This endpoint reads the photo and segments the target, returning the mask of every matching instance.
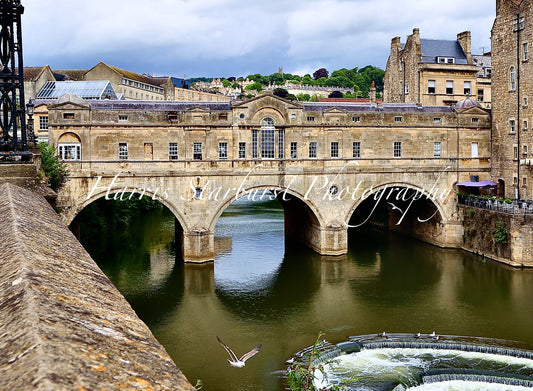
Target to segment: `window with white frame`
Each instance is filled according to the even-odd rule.
[[[522,44],[523,50],[523,61],[527,61],[528,59],[528,43],[524,43]]]
[[[477,101],[482,102],[484,101],[484,89],[478,89],[477,92]]]
[[[511,91],[515,91],[516,87],[516,74],[515,67],[511,66],[509,72],[509,90]]]
[[[361,121],[361,117],[359,116],[353,116],[352,118],[352,122],[357,123]]]
[[[168,152],[169,156],[169,160],[177,160],[178,158],[178,143],[174,142],[170,142],[172,143],[169,143]]]
[[[515,133],[516,129],[516,121],[514,119],[511,119],[510,121],[509,119],[510,133]]]
[[[441,142],[434,142],[434,157],[441,157],[441,151],[442,147]]]
[[[527,156],[528,152],[528,147],[527,145],[523,145],[523,155],[526,156]]]
[[[519,147],[515,146],[513,148],[514,154],[513,152],[514,156],[514,160],[518,160],[519,150],[518,152],[518,148]]]
[[[307,121],[309,122],[313,122],[315,121],[315,117],[313,116],[307,116]]]
[[[528,127],[528,120],[526,119],[524,120],[523,121],[523,130],[526,131],[527,131]]]
[[[398,158],[402,156],[402,142],[400,141],[394,141],[393,146],[393,156],[396,158]]]
[[[309,145],[309,159],[310,157],[312,159],[317,158],[317,142],[310,142]]]
[[[279,129],[278,132],[278,157],[279,159],[283,159],[284,157],[284,146],[285,134],[285,130],[283,129]]]
[[[128,158],[128,144],[126,143],[119,143],[118,154],[118,158],[121,160],[127,160]]]
[[[202,160],[203,156],[203,146],[201,142],[194,142],[193,145],[193,160]]]
[[[49,129],[49,117],[47,116],[40,116],[39,119],[39,131],[48,131]]]
[[[428,94],[436,94],[436,81],[434,80],[428,80]]]
[[[468,95],[467,96],[471,95],[472,89],[472,85],[471,81],[464,81],[464,95]]]
[[[452,81],[446,81],[446,94],[449,95],[453,95],[454,93],[454,82]]]
[[[59,144],[58,147],[58,153],[61,160],[81,160],[81,144],[79,143],[72,143],[68,144]]]
[[[239,147],[238,151],[238,155],[239,159],[245,159],[246,157],[246,143],[244,142],[239,142],[238,147]]]
[[[118,120],[122,122],[124,121],[128,121],[128,115],[118,115]]]
[[[339,142],[331,142],[330,147],[330,156],[333,158],[338,158],[339,156]]]
[[[291,159],[297,159],[297,142],[291,142],[290,145],[290,153]]]
[[[478,156],[478,143],[476,142],[472,142],[471,145],[471,157],[473,158],[477,158]]]
[[[394,122],[399,123],[399,122],[403,122],[403,117],[401,116],[395,116],[394,118]]]
[[[224,160],[228,158],[228,143],[226,142],[220,142],[219,145],[218,152],[218,158]]]
[[[260,132],[256,129],[252,129],[252,158],[257,159],[258,157],[258,132]]]
[[[437,124],[441,123],[441,118],[439,117],[434,117],[433,119],[433,123],[436,123]]]
[[[360,158],[361,156],[361,142],[359,141],[354,141],[352,147],[352,157],[355,158]]]

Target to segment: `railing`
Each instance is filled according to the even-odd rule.
[[[462,205],[491,210],[512,214],[533,214],[533,201],[529,200],[498,200],[491,197],[488,199],[479,198],[475,196],[467,195],[458,195],[458,203]]]

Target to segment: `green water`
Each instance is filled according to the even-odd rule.
[[[286,242],[283,231],[283,213],[279,204],[275,201],[267,204],[239,202],[230,206],[218,223],[216,229],[218,254],[214,263],[203,265],[185,265],[175,261],[174,240],[174,220],[167,210],[153,210],[132,224],[126,236],[93,253],[100,266],[122,292],[191,382],[201,379],[205,390],[283,390],[278,371],[284,369],[284,361],[296,352],[313,343],[320,331],[325,332],[327,340],[334,343],[345,341],[349,336],[383,332],[417,332],[476,336],[514,340],[533,346],[533,270],[517,270],[456,250],[445,250],[404,237],[364,230],[350,233],[349,254],[339,257],[322,257],[309,250]],[[228,367],[226,353],[215,339],[217,335],[240,355],[261,343],[264,347],[240,369]]]

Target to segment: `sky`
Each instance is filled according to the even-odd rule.
[[[472,32],[472,53],[477,54],[490,50],[490,32],[495,15],[495,0],[244,0],[93,0],[83,1],[61,0],[22,0],[25,10],[22,19],[24,66],[43,66],[47,64],[54,69],[90,69],[101,61],[130,71],[160,76],[191,77],[243,77],[252,74],[270,75],[282,67],[284,72],[301,75],[310,74],[323,67],[329,71],[373,65],[385,69],[392,37],[400,36],[403,43],[415,27],[420,29],[421,38],[456,40],[457,33],[467,30]]]

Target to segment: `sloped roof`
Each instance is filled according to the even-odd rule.
[[[59,81],[64,81],[69,80],[76,81],[80,81],[84,80],[84,76],[87,71],[88,70],[82,69],[71,69],[69,70],[54,70],[54,75],[56,75],[56,80]]]
[[[421,39],[420,40],[423,63],[436,63],[436,57],[451,57],[455,58],[455,64],[468,64],[467,57],[458,41],[454,40]]]
[[[122,75],[122,76],[126,78],[148,84],[157,85],[155,79],[151,78],[129,71],[110,65],[106,64],[108,67]]]
[[[47,66],[43,66],[45,67],[24,67],[23,72],[23,77],[25,81],[33,81],[37,79]]]
[[[109,81],[49,81],[38,91],[36,98],[39,99],[57,99],[66,94],[72,93],[77,95],[84,99],[118,99]]]

